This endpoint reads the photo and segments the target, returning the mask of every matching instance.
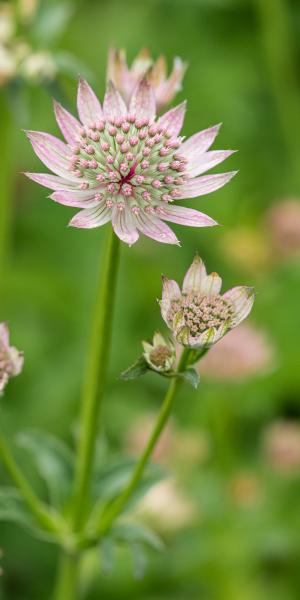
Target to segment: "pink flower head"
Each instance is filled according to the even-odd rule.
[[[16,349],[16,348],[9,345],[9,331],[7,326],[5,323],[1,323],[0,326],[0,394],[2,393],[6,385],[11,377],[16,376],[20,373],[23,367],[23,354]]]
[[[71,221],[69,225],[80,228],[96,228],[110,221],[117,236],[130,246],[138,240],[139,232],[162,243],[178,244],[177,238],[165,221],[196,227],[215,226],[215,221],[201,212],[173,204],[177,200],[197,197],[216,190],[226,184],[236,172],[202,176],[204,172],[218,164],[230,155],[232,151],[207,151],[218,133],[219,125],[198,133],[185,141],[179,136],[185,113],[185,103],[173,108],[156,121],[156,107],[153,89],[145,79],[140,82],[133,93],[128,108],[113,84],[109,83],[102,108],[91,87],[80,78],[78,92],[78,107],[80,122],[55,101],[55,112],[58,123],[67,143],[49,134],[32,131],[26,132],[37,155],[54,174],[25,173],[28,177],[44,186],[54,190],[50,197],[58,203],[83,209]]]
[[[268,211],[266,221],[276,253],[284,257],[292,256],[300,252],[300,203],[299,199],[290,199],[283,200],[272,206]]]
[[[222,281],[217,273],[207,274],[204,263],[197,255],[184,278],[182,290],[174,280],[163,278],[163,286],[162,299],[160,303],[162,316],[178,342],[184,346],[192,348],[208,348],[222,338],[227,332],[235,327],[248,316],[251,310],[254,300],[254,294],[252,288],[241,286],[233,288],[220,296]]]
[[[118,90],[122,95],[126,103],[129,103],[131,96],[140,80],[146,76],[148,81],[152,85],[156,100],[157,110],[159,111],[172,101],[177,92],[181,90],[181,85],[187,66],[179,57],[174,58],[173,68],[169,77],[167,77],[167,68],[165,56],[160,56],[154,63],[147,48],[142,49],[136,57],[130,69],[127,64],[126,55],[125,50],[118,50],[112,47],[109,52],[107,72],[107,77],[108,81],[112,81]]]
[[[202,358],[197,367],[200,373],[217,380],[239,381],[254,375],[260,374],[270,370],[274,363],[274,349],[264,331],[245,323],[225,336],[223,339]]]

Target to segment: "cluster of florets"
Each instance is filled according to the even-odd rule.
[[[220,295],[222,280],[215,271],[208,276],[204,263],[197,255],[189,268],[184,279],[181,290],[176,281],[164,277],[162,299],[160,303],[162,316],[168,326],[171,330],[176,341],[187,347],[196,348],[208,348],[224,336],[227,332],[235,327],[244,320],[251,310],[254,300],[254,294],[251,288],[244,286],[238,286]]]
[[[233,308],[228,301],[224,300],[221,296],[217,294],[208,296],[204,295],[191,293],[182,296],[182,299],[173,301],[167,316],[171,325],[176,314],[181,313],[184,323],[189,329],[191,335],[196,336],[211,327],[219,328],[224,322],[229,324],[234,314]]]
[[[85,178],[79,188],[86,190],[97,185],[101,184],[101,193],[97,193],[96,200],[105,200],[107,208],[112,208],[115,203],[121,211],[124,207],[125,198],[133,213],[138,213],[141,207],[147,212],[159,212],[159,207],[155,207],[155,201],[168,203],[180,196],[178,187],[186,181],[184,173],[186,167],[187,159],[176,152],[180,145],[180,140],[174,139],[167,129],[145,118],[139,118],[132,115],[95,123],[88,127],[82,127],[78,144],[72,147],[72,154],[70,158],[70,171],[78,178]]]

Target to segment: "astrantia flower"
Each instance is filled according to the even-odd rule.
[[[167,372],[171,370],[174,365],[176,359],[176,355],[175,348],[172,342],[164,338],[160,332],[155,332],[153,339],[153,343],[143,342],[144,353],[144,357],[147,363],[150,367],[152,369],[159,372]]]
[[[233,288],[220,296],[222,280],[216,272],[207,275],[204,263],[197,255],[184,278],[182,291],[174,280],[163,278],[163,290],[161,304],[161,311],[163,318],[173,333],[176,340],[183,345],[192,348],[202,348],[209,347],[223,337],[225,333],[237,326],[241,321],[245,319],[251,310],[254,300],[254,294],[251,288],[243,286]]]
[[[144,80],[139,83],[132,96],[128,107],[111,82],[108,87],[104,100],[103,109],[89,85],[81,78],[78,90],[78,111],[81,123],[59,104],[55,103],[56,118],[67,143],[49,134],[31,131],[27,134],[37,155],[56,175],[27,173],[28,177],[41,184],[54,190],[50,197],[58,203],[83,209],[71,220],[70,225],[81,228],[91,228],[100,226],[111,220],[113,228],[119,238],[130,245],[137,241],[140,232],[160,242],[178,244],[175,234],[163,221],[169,221],[189,226],[200,227],[216,225],[215,221],[203,213],[173,204],[174,200],[197,197],[221,188],[232,178],[235,172],[200,176],[207,170],[218,164],[230,155],[232,151],[207,151],[218,133],[219,125],[198,133],[185,141],[179,136],[185,113],[185,103],[172,109],[157,120],[154,92],[150,84]]]
[[[176,94],[181,89],[181,85],[186,69],[186,65],[179,57],[175,57],[172,71],[169,77],[167,77],[167,68],[165,56],[160,56],[155,63],[152,59],[148,49],[141,50],[133,62],[130,69],[127,64],[126,55],[125,50],[117,50],[112,48],[109,53],[108,61],[107,76],[108,81],[112,81],[127,103],[129,103],[131,96],[140,80],[146,76],[148,81],[152,86],[155,94],[157,109],[159,111],[173,100]]]
[[[11,377],[16,376],[21,372],[23,365],[23,354],[16,349],[16,348],[9,345],[9,331],[7,326],[5,323],[1,323],[0,326],[0,394],[2,393],[8,381]]]

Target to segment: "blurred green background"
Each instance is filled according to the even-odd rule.
[[[237,148],[240,152],[229,159],[225,170],[239,169],[239,174],[227,187],[209,196],[187,202],[218,220],[222,226],[204,231],[174,226],[183,247],[166,247],[143,237],[132,249],[123,245],[110,371],[102,423],[107,454],[121,453],[133,422],[157,411],[167,383],[153,374],[134,382],[120,382],[117,375],[139,356],[141,339],[149,338],[157,327],[165,331],[156,300],[161,294],[161,272],[180,282],[196,251],[205,259],[208,269],[221,273],[225,287],[245,283],[256,287],[257,299],[249,324],[265,334],[273,351],[267,367],[244,376],[222,379],[203,373],[202,384],[196,392],[187,386],[180,391],[174,413],[176,451],[167,464],[192,514],[182,528],[175,515],[174,526],[164,527],[163,511],[157,525],[167,547],[163,553],[148,552],[148,565],[142,579],[136,578],[129,553],[120,549],[112,574],[105,574],[96,555],[87,556],[85,566],[85,598],[157,600],[297,600],[300,596],[300,433],[299,304],[300,268],[299,168],[300,110],[300,6],[297,0],[76,0],[70,3],[71,18],[57,46],[75,56],[87,67],[89,79],[102,99],[104,93],[107,50],[110,44],[126,48],[130,62],[141,47],[147,46],[155,57],[164,52],[170,67],[175,54],[190,63],[183,87],[175,102],[188,98],[188,109],[183,134],[188,135],[220,122],[224,123],[214,148]],[[18,432],[34,428],[54,433],[73,445],[90,322],[105,232],[104,228],[90,231],[66,228],[73,211],[47,200],[48,191],[23,177],[21,171],[44,171],[21,130],[27,128],[57,133],[48,86],[32,85],[24,92],[26,111],[20,99],[12,116],[10,155],[13,172],[12,190],[13,210],[10,264],[4,280],[0,320],[9,322],[13,343],[26,354],[23,375],[11,381],[1,402],[1,422],[12,442]],[[0,546],[4,551],[0,598],[12,600],[43,600],[51,597],[58,551],[34,539],[13,523],[1,523]],[[61,76],[57,93],[69,108],[75,111],[76,77]],[[42,494],[43,489],[25,453],[15,446],[15,456]],[[0,134],[4,140],[8,118],[4,110],[0,122]],[[166,499],[166,514],[179,501],[171,497]],[[190,436],[199,450],[187,452]],[[273,208],[284,202],[279,219]],[[269,439],[277,423],[277,439]],[[291,208],[291,199],[295,217],[285,216]],[[10,483],[1,469],[1,482]]]

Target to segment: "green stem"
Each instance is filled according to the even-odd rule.
[[[88,498],[98,424],[99,412],[104,389],[108,364],[111,338],[117,275],[119,259],[119,240],[112,229],[109,233],[108,245],[106,255],[103,261],[103,270],[96,301],[95,311],[93,320],[87,366],[87,374],[82,398],[81,423],[80,437],[78,450],[73,511],[73,526],[75,531],[80,529],[84,521]]]
[[[53,515],[40,500],[36,495],[34,491],[26,479],[23,475],[10,452],[5,440],[1,434],[0,437],[0,457],[9,475],[16,485],[29,508],[35,517],[44,530],[56,533],[61,529],[61,524],[58,519],[58,516]]]
[[[8,106],[8,102],[3,90],[0,93],[1,128],[0,133],[1,154],[0,155],[0,243],[0,284],[2,293],[2,288],[5,284],[10,245],[10,237],[12,206],[12,200],[11,196],[12,186],[12,149],[13,145],[12,134],[12,118]]]
[[[146,465],[163,430],[166,424],[173,405],[176,393],[182,381],[180,377],[172,379],[170,383],[162,405],[155,425],[144,451],[135,467],[131,478],[128,484],[122,493],[104,514],[98,531],[99,535],[104,535],[109,529],[116,517],[121,513],[135,489],[143,474]],[[188,364],[191,350],[185,349],[182,354],[177,370],[178,373],[182,372]]]
[[[54,595],[55,600],[73,600],[77,597],[78,579],[78,565],[79,559],[78,555],[63,553],[60,560],[58,573],[57,586]]]
[[[269,78],[277,108],[279,119],[289,161],[293,182],[299,186],[299,167],[298,163],[300,128],[299,99],[299,89],[297,69],[297,58],[291,23],[291,17],[286,0],[254,0],[260,24],[262,41],[264,47],[266,63],[269,74]]]

